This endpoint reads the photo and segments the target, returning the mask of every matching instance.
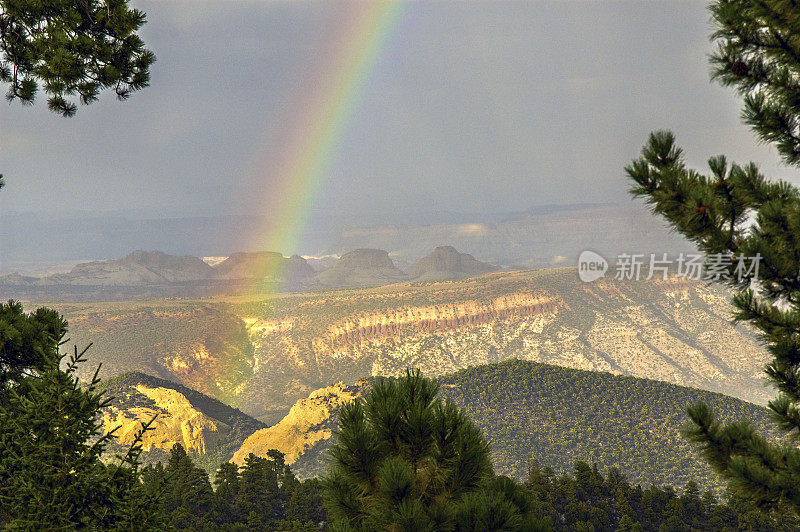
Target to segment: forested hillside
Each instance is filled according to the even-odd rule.
[[[572,369],[518,360],[510,360],[500,363],[469,368],[441,378],[442,393],[470,414],[491,442],[497,473],[524,478],[531,458],[560,471],[568,471],[573,463],[580,460],[598,464],[600,468],[617,467],[626,472],[633,483],[681,486],[692,479],[710,486],[722,487],[719,480],[679,431],[688,421],[685,408],[700,401],[705,402],[725,421],[748,420],[760,430],[770,433],[767,409],[724,395],[652,380]]]
[[[612,468],[604,475],[589,464],[578,462],[566,475],[556,475],[552,470],[532,464],[530,477],[523,484],[515,484],[502,477],[491,479],[492,487],[514,493],[514,503],[526,511],[542,532],[611,531],[669,532],[673,531],[712,532],[742,530],[765,532],[787,532],[799,529],[797,519],[790,516],[760,513],[752,504],[737,498],[722,500],[692,482],[680,488],[631,485],[623,472]],[[222,464],[212,485],[207,473],[197,468],[181,447],[175,446],[166,464],[146,468],[143,476],[146,489],[163,490],[161,509],[170,525],[177,530],[209,531],[271,530],[283,532],[312,532],[331,529],[328,515],[323,506],[323,484],[317,479],[298,480],[284,464],[284,456],[277,451],[264,458],[249,456],[239,468],[232,464]],[[477,526],[467,530],[484,530]]]
[[[723,420],[750,419],[757,428],[767,430],[769,413],[762,407],[720,394],[652,380],[579,370],[520,360],[509,360],[501,363],[478,366],[440,377],[441,393],[471,415],[490,442],[496,472],[522,479],[526,477],[529,464],[534,460],[559,472],[569,472],[577,460],[597,464],[603,470],[618,466],[634,483],[681,486],[692,479],[709,488],[722,488],[720,480],[694,451],[681,432],[688,420],[685,408],[699,401],[707,402]],[[276,442],[297,475],[304,478],[320,475],[324,468],[324,454],[330,446],[342,397],[334,386],[312,393],[313,398],[298,401],[295,414],[286,417],[280,425],[280,434],[303,433],[309,437],[279,438],[274,427],[260,430],[247,439],[237,454],[261,453],[262,441]]]

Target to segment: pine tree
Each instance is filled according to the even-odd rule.
[[[723,155],[709,158],[707,175],[688,168],[671,132],[661,131],[652,133],[640,156],[625,169],[634,182],[631,193],[642,198],[708,256],[724,257],[730,285],[738,291],[733,300],[737,319],[751,322],[760,332],[773,358],[765,371],[781,395],[769,404],[777,426],[795,443],[800,440],[800,191],[786,182],[767,180],[753,163],[742,165],[729,163]],[[718,45],[712,57],[712,78],[737,90],[744,100],[742,116],[762,141],[773,143],[786,163],[800,166],[800,10],[795,2],[783,0],[718,0],[710,7],[716,30],[712,38]],[[697,443],[711,465],[725,477],[736,494],[748,497],[763,508],[779,509],[788,506],[800,514],[800,450],[793,444],[771,444],[744,422],[723,426],[706,405],[699,404],[688,411],[695,425],[687,434]],[[760,256],[758,272],[739,266]]]
[[[229,504],[233,504],[237,497],[239,492],[239,468],[235,463],[228,462],[221,464],[214,478],[215,493],[218,497],[225,501]]]
[[[68,530],[91,527],[103,530],[134,530],[158,527],[161,523],[154,499],[145,492],[139,480],[139,461],[142,434],[149,429],[149,423],[143,427],[126,455],[107,466],[103,461],[105,448],[114,433],[104,433],[98,414],[110,401],[97,391],[99,380],[96,375],[86,386],[82,386],[76,375],[78,367],[85,360],[76,348],[62,370],[60,366],[64,357],[60,356],[38,368],[35,374],[18,377],[7,386],[0,398],[0,526],[12,529],[31,530]],[[38,338],[48,353],[57,348],[58,340],[47,331],[46,336]]]
[[[336,530],[519,530],[526,524],[520,510],[504,492],[509,486],[493,483],[488,443],[469,418],[452,404],[437,399],[438,385],[416,370],[399,379],[378,379],[366,397],[346,404],[341,409],[337,442],[330,449],[331,468],[323,482],[326,508]]]
[[[164,481],[164,489],[161,501],[163,511],[174,527],[181,528],[196,528],[211,512],[214,501],[213,490],[206,471],[196,466],[180,443],[175,443],[170,452],[170,457],[164,469],[163,477]]]
[[[289,469],[285,464],[284,455],[276,450],[269,450],[266,457],[259,457],[251,453],[245,458],[245,462],[241,469],[241,476],[237,508],[245,515],[252,511],[258,514],[265,524],[270,523],[275,520],[280,520],[286,518],[286,507],[288,498],[283,488],[288,481],[292,485],[296,480]]]
[[[127,99],[131,93],[149,85],[149,69],[156,57],[145,46],[137,32],[145,22],[145,13],[128,7],[128,0],[0,0],[0,81],[10,84],[6,98],[12,100],[18,99],[24,104],[32,104],[40,86],[48,96],[48,108],[65,116],[74,116],[78,105],[70,99],[75,96],[85,105],[97,100],[102,90],[112,89],[120,101]]]
[[[11,300],[6,304],[0,303],[0,394],[7,384],[16,382],[26,375],[35,373],[53,365],[59,356],[58,346],[66,333],[67,327],[66,321],[57,312],[45,308],[41,308],[29,314],[25,313],[21,303]]]
[[[292,521],[301,522],[310,522],[316,525],[323,523],[327,520],[323,505],[322,492],[322,487],[318,479],[312,478],[296,483],[289,495],[289,499],[287,503],[287,519]]]

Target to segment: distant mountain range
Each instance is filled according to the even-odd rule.
[[[435,224],[411,224],[345,228],[340,233],[338,239],[323,252],[339,254],[346,250],[362,247],[390,250],[394,259],[414,263],[435,247],[448,244],[465,251],[486,262],[517,268],[535,268],[575,265],[576,257],[584,250],[593,250],[607,257],[613,257],[623,253],[666,253],[688,252],[694,249],[685,239],[669,230],[664,223],[639,204],[632,203],[624,205],[579,205],[556,209],[540,209],[499,220]]]
[[[386,249],[400,270],[413,264],[438,246],[451,245],[481,261],[503,266],[542,267],[573,264],[576,257],[585,249],[591,249],[605,256],[614,256],[622,252],[664,252],[687,251],[692,248],[681,237],[670,232],[659,218],[652,216],[643,204],[633,202],[619,205],[595,204],[542,206],[518,213],[415,213],[387,213],[369,218],[346,215],[319,215],[303,233],[295,235],[299,246],[294,250],[272,250],[313,256],[340,255],[355,249]],[[159,249],[174,255],[209,256],[227,256],[242,250],[270,249],[270,241],[256,230],[269,222],[261,215],[166,218],[147,218],[142,214],[81,215],[55,218],[40,214],[2,214],[0,221],[0,273],[46,271],[59,264],[72,265],[87,258],[119,257],[133,249]]]
[[[225,293],[235,289],[258,292],[267,289],[271,291],[287,291],[378,286],[412,280],[455,279],[501,270],[499,267],[477,261],[470,255],[461,253],[451,246],[439,247],[416,263],[408,274],[397,267],[386,251],[374,249],[359,249],[346,253],[329,265],[315,261],[322,269],[318,272],[302,257],[295,255],[288,258],[277,252],[237,252],[222,260],[215,259],[212,265],[195,256],[172,256],[159,251],[135,251],[120,259],[79,263],[68,272],[39,277],[24,276],[16,273],[0,276],[0,289],[9,297],[21,292],[23,297],[38,294],[60,295],[69,300],[71,286],[84,290],[95,289],[87,294],[101,298],[116,295],[119,289],[127,289],[132,297],[140,296],[144,288],[151,295],[176,295],[202,295],[204,291],[212,293]]]

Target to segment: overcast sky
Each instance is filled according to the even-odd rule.
[[[729,90],[708,83],[709,23],[704,1],[558,2],[406,2],[353,114],[312,208],[317,212],[343,212],[367,216],[444,210],[458,212],[507,212],[545,204],[628,201],[623,166],[636,156],[649,131],[660,127],[674,130],[693,164],[703,164],[710,154],[725,153],[737,160],[756,159],[770,176],[793,177],[766,147],[758,147],[751,132],[739,123],[739,103]],[[44,97],[33,108],[0,102],[0,171],[6,175],[7,186],[0,194],[2,212],[138,211],[152,217],[248,213],[275,203],[268,160],[293,113],[300,82],[322,53],[319,35],[340,23],[347,11],[330,2],[132,1],[149,15],[143,37],[157,56],[151,86],[122,104],[107,96],[68,120],[47,112]]]

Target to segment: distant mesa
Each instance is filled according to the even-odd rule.
[[[159,251],[147,251],[137,250],[120,259],[88,262],[79,264],[66,273],[52,275],[39,280],[37,284],[50,285],[124,286],[155,285],[161,284],[191,282],[205,279],[213,275],[213,269],[199,258],[192,256],[172,256]]]
[[[178,282],[200,280],[208,277],[211,271],[208,265],[198,257],[192,256],[176,256],[157,251],[146,251],[136,250],[118,261],[119,265],[135,268],[141,267],[145,268],[161,277],[168,282]],[[71,271],[80,271],[82,265],[78,265]]]
[[[257,279],[284,280],[294,282],[304,281],[314,276],[315,271],[302,257],[295,255],[288,258],[277,252],[239,252],[231,255],[226,259],[218,263],[214,268],[214,277],[221,279]]]
[[[410,275],[415,280],[435,280],[456,279],[481,275],[501,270],[500,267],[476,260],[471,254],[461,253],[451,246],[439,246],[432,252],[420,260],[412,269]]]
[[[240,252],[218,261],[213,267],[200,258],[192,256],[176,256],[157,251],[147,251],[137,250],[120,259],[95,261],[77,264],[70,271],[39,278],[24,276],[17,273],[0,276],[0,285],[22,287],[80,286],[87,287],[138,287],[189,284],[193,285],[215,283],[222,281],[264,279],[275,281],[280,279],[287,281],[292,289],[299,288],[316,274],[315,270],[298,254],[288,258],[277,252]]]
[[[318,273],[315,278],[319,284],[325,287],[335,288],[348,287],[364,287],[390,284],[408,280],[408,276],[394,265],[387,251],[374,249],[358,249],[343,255],[328,269]]]
[[[412,280],[439,280],[464,278],[501,270],[500,267],[478,261],[472,255],[461,253],[451,246],[440,246],[413,266],[404,262],[400,262],[410,275],[401,270],[385,250],[362,248],[337,256],[312,257],[308,260],[298,255],[287,257],[278,252],[264,251],[234,253],[227,257],[174,256],[158,251],[137,250],[120,259],[92,261],[78,264],[66,273],[58,273],[43,277],[35,277],[14,273],[0,276],[0,286],[17,288],[20,294],[33,293],[43,294],[64,289],[72,290],[79,295],[97,289],[100,298],[105,293],[114,297],[132,294],[187,296],[195,294],[220,293],[240,285],[253,285],[261,281],[278,284],[278,291],[297,291],[318,288],[356,288],[380,286]],[[73,292],[59,292],[62,297],[68,297]]]

